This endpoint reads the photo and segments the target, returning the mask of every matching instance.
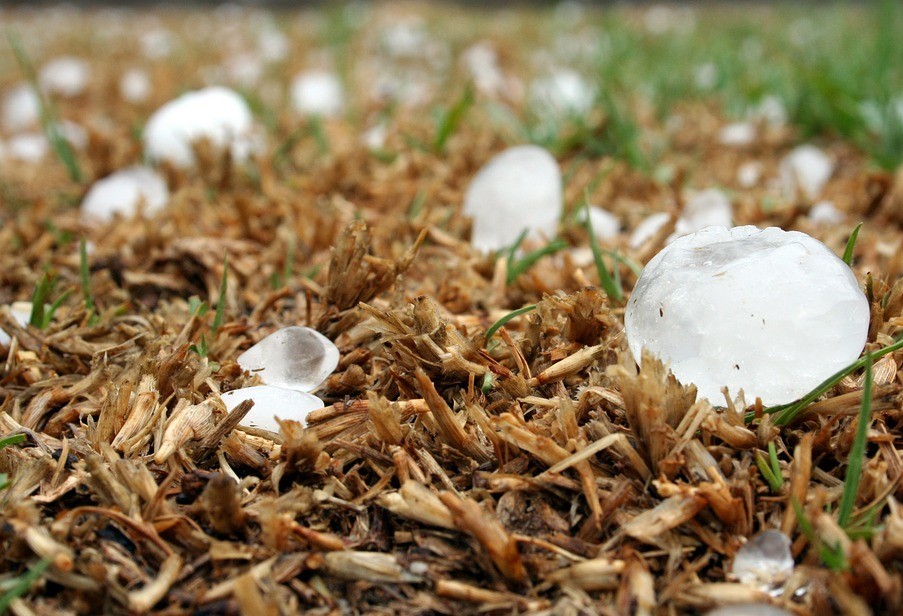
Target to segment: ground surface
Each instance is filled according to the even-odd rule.
[[[683,614],[735,603],[772,603],[792,613],[897,613],[903,603],[903,514],[897,504],[901,473],[899,351],[875,361],[873,395],[865,396],[861,366],[791,418],[753,404],[714,409],[649,361],[639,375],[623,338],[623,304],[603,293],[578,213],[587,200],[618,216],[624,232],[600,243],[609,269],[613,250],[625,298],[637,278],[630,264],[643,264],[662,246],[669,228],[636,249],[628,246],[630,232],[650,213],[679,213],[691,190],[719,187],[731,197],[734,222],[807,231],[841,254],[853,227],[863,220],[853,267],[874,305],[867,351],[890,347],[903,322],[900,143],[898,47],[886,44],[899,16],[868,7],[809,15],[784,9],[658,9],[594,13],[569,4],[541,12],[383,5],[271,16],[234,8],[185,13],[75,12],[70,8],[0,13],[0,20],[26,57],[0,52],[0,94],[26,80],[22,73],[64,53],[90,61],[88,89],[74,98],[50,97],[56,113],[86,128],[88,140],[71,161],[50,151],[41,162],[0,161],[0,304],[31,299],[43,273],[55,279],[47,303],[70,291],[45,327],[22,327],[2,308],[0,326],[15,339],[0,355],[0,433],[26,435],[0,451],[0,467],[11,479],[2,496],[3,586],[14,613],[538,613]],[[156,217],[90,225],[79,220],[78,204],[93,180],[141,160],[141,127],[154,109],[184,90],[211,83],[233,85],[245,94],[266,137],[263,151],[245,165],[199,145],[197,170],[165,169],[172,198]],[[461,206],[466,185],[480,166],[508,145],[533,141],[551,149],[564,171],[566,211],[558,231],[567,248],[528,264],[473,251]],[[232,428],[217,394],[257,382],[236,364],[238,354],[277,328],[306,324],[333,338],[341,351],[340,366],[318,393],[328,406],[310,416],[308,429],[288,421],[279,435]],[[792,540],[796,571],[773,595],[727,578],[734,556],[747,539],[767,527],[783,530]],[[346,110],[336,118],[311,119],[291,110],[285,87],[296,71],[315,66],[337,71],[348,88]],[[594,105],[575,117],[530,105],[530,80],[566,65],[593,83]],[[777,180],[780,158],[802,141],[824,148],[836,165],[818,199],[785,191]],[[472,85],[461,52],[480,40],[489,43],[507,80],[494,91]],[[286,35],[287,52],[250,76],[234,65],[275,31]],[[145,69],[154,85],[144,102],[126,103],[117,86],[124,70]],[[720,128],[740,119],[752,123],[756,138],[740,146],[721,143]],[[841,520],[838,509],[855,467],[862,468],[852,514]],[[872,405],[866,448],[857,455],[857,418],[864,396]],[[826,225],[807,216],[817,200],[832,200],[841,219]],[[487,328],[515,309],[537,304],[487,340]],[[756,111],[769,93],[781,100],[785,119]],[[759,178],[744,186],[737,171],[748,162],[759,166]],[[362,142],[362,133],[384,125],[384,142]],[[89,243],[82,276],[80,240]]]

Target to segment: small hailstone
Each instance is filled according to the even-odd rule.
[[[83,93],[87,87],[90,75],[90,68],[87,62],[79,58],[68,56],[62,56],[49,61],[41,67],[38,77],[39,84],[44,91],[69,97],[77,96]]]
[[[666,241],[671,242],[684,235],[695,232],[710,226],[717,226],[730,227],[732,222],[732,208],[727,196],[720,190],[712,188],[697,192],[691,196],[685,205],[680,217],[676,222],[675,231]]]
[[[375,151],[382,150],[385,146],[386,140],[388,136],[388,130],[387,126],[383,121],[375,124],[362,133],[360,139],[361,144],[371,151]]]
[[[747,146],[754,142],[756,135],[755,126],[748,122],[736,122],[723,126],[718,133],[718,139],[719,143],[726,146],[739,147]]]
[[[524,230],[528,230],[534,235],[554,236],[563,210],[561,174],[557,162],[546,149],[534,145],[524,145],[510,148],[492,158],[476,175],[468,187],[465,197],[463,213],[473,218],[472,246],[482,251],[498,250],[514,243]]]
[[[275,418],[286,420],[294,420],[306,425],[306,417],[311,412],[324,407],[323,401],[310,393],[268,385],[254,386],[226,392],[221,397],[229,413],[242,402],[250,398],[255,404],[239,424],[247,427],[256,428],[278,433],[281,429]]]
[[[27,326],[29,322],[33,306],[31,302],[23,301],[17,301],[9,305],[10,314],[18,324],[23,327]],[[4,330],[0,329],[0,346],[4,347],[8,347],[11,341],[10,337]]]
[[[772,228],[761,230],[751,226],[733,228],[711,227],[673,241],[649,262],[635,287],[626,310],[625,323],[630,351],[639,360],[644,349],[668,363],[678,381],[696,384],[700,396],[715,401],[723,399],[721,389],[726,386],[734,396],[742,389],[749,396],[759,396],[767,406],[792,402],[858,357],[867,339],[870,306],[850,268],[822,243],[803,233]]]
[[[832,201],[820,201],[814,205],[809,211],[808,217],[813,222],[818,224],[827,225],[837,224],[843,222],[845,218],[844,214],[836,207]]]
[[[154,171],[145,167],[135,166],[120,170],[94,183],[81,203],[81,214],[84,219],[102,222],[111,221],[116,214],[126,217],[132,217],[136,212],[139,205],[143,204],[145,215],[152,215],[164,207],[169,197],[166,181]]]
[[[479,92],[490,97],[497,97],[505,91],[506,79],[498,63],[498,54],[490,44],[485,42],[478,42],[467,48],[462,54],[461,59],[476,87]]]
[[[638,249],[647,241],[656,235],[662,227],[666,225],[670,218],[670,214],[663,212],[659,212],[651,215],[642,220],[635,228],[630,237],[629,242],[629,246],[634,249]]]
[[[749,120],[755,120],[764,121],[772,126],[779,127],[787,124],[788,113],[786,107],[780,98],[774,95],[765,95],[756,106],[749,110],[748,114]]]
[[[295,76],[291,85],[291,98],[294,109],[305,115],[332,117],[339,115],[344,107],[344,92],[342,84],[337,75],[327,71],[316,70],[301,73]]]
[[[248,52],[241,52],[233,55],[226,59],[223,65],[224,72],[228,80],[233,83],[245,88],[250,88],[258,84],[263,74],[264,64],[262,57],[254,53]]]
[[[620,220],[614,215],[598,206],[589,205],[589,218],[595,238],[601,240],[609,240],[617,237],[620,232],[621,226]],[[579,220],[586,221],[586,210],[581,209],[579,216]]]
[[[263,59],[269,62],[278,62],[284,60],[288,55],[290,48],[289,39],[283,32],[273,25],[269,25],[261,29],[258,34],[257,41],[257,47]]]
[[[724,606],[707,612],[705,616],[792,616],[791,613],[781,608],[762,603],[744,603]]]
[[[748,161],[742,164],[741,164],[737,171],[737,180],[741,187],[746,188],[751,188],[757,184],[761,177],[763,169],[762,163],[758,161]]]
[[[308,327],[291,326],[279,330],[268,336],[240,355],[237,360],[242,369],[258,375],[268,385],[306,392],[315,390],[336,368],[339,358],[339,352],[334,343],[318,332]]]
[[[149,59],[161,59],[171,54],[174,46],[174,37],[170,31],[162,27],[158,27],[141,33],[139,40],[139,45],[144,56]]]
[[[782,188],[785,195],[790,198],[796,195],[798,190],[805,198],[816,199],[833,173],[834,165],[830,158],[821,150],[814,146],[806,144],[797,147],[781,160],[780,167],[780,176]]]
[[[43,159],[50,149],[46,138],[43,133],[22,133],[14,136],[7,141],[6,146],[6,157],[12,159],[28,163],[36,163]]]
[[[133,103],[143,103],[149,98],[152,88],[151,80],[147,72],[143,70],[134,68],[126,71],[119,80],[119,92],[121,97],[128,102]]]
[[[693,78],[697,88],[701,90],[710,90],[716,86],[718,79],[718,70],[716,66],[713,62],[707,62],[696,67]]]
[[[147,123],[144,133],[145,152],[149,159],[156,161],[166,160],[179,167],[191,167],[195,161],[192,143],[204,139],[209,140],[214,146],[222,148],[229,147],[234,158],[242,161],[253,149],[253,137],[252,114],[243,98],[232,90],[217,85],[200,90],[188,92],[166,103],[153,113]]]
[[[39,98],[30,84],[22,83],[9,91],[4,98],[2,112],[3,127],[8,131],[15,132],[34,127],[38,125],[40,118],[40,102]]]
[[[773,589],[787,580],[793,571],[795,563],[791,551],[791,542],[788,536],[779,530],[770,529],[759,533],[745,544],[737,553],[733,562],[730,577],[744,584],[757,587],[765,591]]]
[[[530,95],[532,103],[541,113],[548,113],[558,115],[571,115],[576,116],[586,114],[592,106],[596,95],[594,88],[578,73],[569,69],[559,69],[546,76],[534,80],[530,86]]]
[[[387,27],[381,33],[381,42],[384,48],[390,56],[400,59],[405,58],[413,58],[421,54],[426,44],[428,36],[424,23],[418,18],[411,18],[403,21],[398,21]]]

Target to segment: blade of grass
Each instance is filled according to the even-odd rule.
[[[98,317],[95,304],[90,285],[90,271],[87,258],[87,252],[85,239],[83,237],[80,241],[79,251],[80,257],[80,271],[81,283],[86,312],[87,312],[89,325],[96,324]]]
[[[39,102],[40,122],[46,137],[57,157],[66,169],[71,180],[79,184],[84,180],[84,175],[78,162],[71,144],[66,140],[61,131],[59,117],[54,106],[48,98],[43,95],[39,86],[35,69],[17,36],[10,30],[6,30],[7,38],[18,64]]]
[[[586,217],[585,222],[587,230],[589,234],[590,246],[601,285],[608,297],[619,303],[623,301],[623,292],[618,281],[617,283],[609,272],[605,264],[601,250],[596,240],[592,225],[589,208],[589,201],[587,197],[584,202],[584,206],[586,209]],[[615,262],[615,270],[617,270],[617,262]]]
[[[852,266],[853,253],[860,229],[864,223],[860,222],[851,233],[843,254],[843,260],[848,266]]]
[[[228,258],[226,254],[223,261],[223,274],[221,280],[217,305],[213,323],[211,329],[214,336],[223,323],[226,304],[226,297],[228,285]]]
[[[783,479],[780,466],[780,463],[777,456],[776,448],[773,442],[768,442],[768,448],[770,467],[774,476],[777,479],[779,488],[783,486]]]
[[[14,434],[10,435],[0,438],[0,450],[4,449],[5,447],[15,445],[24,442],[26,438],[25,434]]]
[[[490,327],[486,332],[486,340],[489,341],[498,330],[510,321],[520,316],[528,313],[536,309],[536,304],[531,304],[513,311],[502,317],[490,326]]]
[[[53,288],[55,280],[48,275],[46,271],[43,272],[36,285],[32,295],[32,309],[29,321],[30,325],[37,328],[42,329],[45,323],[45,304],[49,298]]]
[[[468,86],[460,98],[453,104],[451,108],[441,115],[439,119],[436,133],[433,143],[433,152],[438,153],[443,152],[448,140],[460,124],[468,111],[472,106],[475,100],[474,92],[472,87]]]
[[[542,247],[528,253],[508,267],[506,283],[511,285],[519,276],[525,272],[544,256],[550,255],[560,251],[567,247],[567,243],[563,240],[558,239]]]
[[[781,477],[775,474],[773,470],[769,465],[767,457],[761,452],[757,450],[755,453],[755,461],[760,473],[774,493],[778,493],[783,485],[783,481]]]
[[[772,407],[765,409],[766,413],[778,415],[773,422],[777,425],[786,425],[793,421],[806,407],[835,386],[846,376],[864,367],[867,362],[876,360],[890,353],[903,349],[903,335],[891,345],[870,354],[870,359],[865,356],[839,371],[824,381],[797,402]],[[746,421],[752,421],[753,415],[748,413]]]
[[[866,359],[865,377],[863,393],[856,434],[850,451],[850,455],[844,483],[844,488],[838,513],[838,523],[842,528],[847,526],[856,501],[862,471],[868,432],[871,416],[872,388],[872,356],[867,354]]]
[[[50,558],[43,558],[32,566],[27,572],[15,578],[12,586],[5,590],[0,598],[0,614],[5,613],[7,611],[14,600],[26,594],[29,590],[32,584],[40,578],[52,562]]]

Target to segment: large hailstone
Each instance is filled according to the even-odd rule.
[[[84,219],[92,221],[105,222],[113,219],[116,214],[126,217],[132,217],[142,204],[144,208],[143,213],[148,216],[153,215],[164,207],[170,196],[165,180],[153,170],[146,167],[135,166],[120,170],[94,183],[81,203],[81,214]]]
[[[206,139],[219,148],[229,148],[235,160],[245,160],[254,148],[253,121],[251,111],[242,97],[228,88],[215,86],[188,92],[164,104],[149,119],[144,132],[145,152],[149,159],[156,161],[167,161],[179,167],[191,167],[196,162],[192,146],[194,142]]]
[[[742,388],[747,395],[760,397],[765,405],[778,405],[796,400],[859,356],[866,340],[869,323],[869,304],[850,268],[822,243],[803,233],[772,228],[760,230],[750,225],[736,228],[710,227],[672,242],[649,262],[637,283],[627,307],[625,321],[628,343],[635,358],[640,359],[644,349],[668,363],[679,381],[696,384],[700,396],[715,401],[723,400],[721,390],[725,385],[734,396]]]
[[[514,243],[523,231],[527,230],[534,236],[543,235],[549,238],[554,237],[563,208],[561,175],[557,162],[546,149],[533,145],[524,145],[510,148],[495,156],[477,173],[466,192],[463,213],[473,218],[472,245],[480,251],[498,250]]]
[[[285,420],[294,420],[306,425],[306,418],[310,412],[324,407],[323,401],[311,394],[305,392],[268,385],[243,388],[224,393],[221,397],[229,413],[233,410],[242,402],[249,399],[254,400],[254,405],[239,424],[248,427],[262,429],[277,433],[281,430],[275,417]]]
[[[240,355],[237,361],[242,369],[257,375],[268,385],[305,392],[314,391],[335,370],[339,359],[339,352],[334,343],[318,332],[308,327],[291,326],[279,330],[268,336]]]
[[[291,86],[291,98],[294,109],[301,114],[328,117],[338,116],[342,112],[344,105],[344,90],[338,76],[331,72],[318,70],[299,73],[293,80]]]

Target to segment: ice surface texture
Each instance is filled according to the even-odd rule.
[[[557,162],[546,149],[534,145],[524,145],[510,148],[493,157],[476,175],[467,190],[463,210],[466,215],[473,217],[472,246],[483,251],[498,250],[514,243],[523,230],[528,230],[534,235],[544,235],[549,238],[554,237],[563,208],[561,175]]]
[[[711,227],[672,242],[648,263],[634,290],[624,318],[630,350],[639,362],[643,348],[667,362],[680,382],[696,384],[700,396],[717,403],[723,400],[720,388],[727,386],[733,396],[742,388],[748,397],[760,396],[765,405],[784,404],[798,398],[858,357],[866,340],[869,321],[869,305],[849,267],[822,243],[803,233],[772,228],[761,230],[751,226],[733,228]]]
[[[758,587],[762,590],[768,590],[786,581],[792,573],[795,565],[791,550],[791,539],[780,530],[768,529],[755,536],[740,549],[735,556],[731,571],[731,577],[744,584]]]
[[[324,407],[323,401],[311,394],[305,392],[267,385],[244,388],[227,392],[221,396],[227,410],[231,413],[243,400],[252,399],[255,404],[239,424],[243,426],[262,429],[278,433],[280,428],[274,417],[286,420],[295,420],[306,424],[306,417],[310,412]]]
[[[305,392],[313,391],[335,370],[339,359],[339,351],[331,341],[317,331],[307,327],[291,326],[279,330],[268,336],[239,356],[237,360],[242,369],[258,375],[268,385]]]

